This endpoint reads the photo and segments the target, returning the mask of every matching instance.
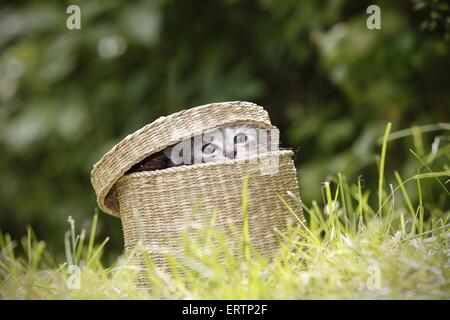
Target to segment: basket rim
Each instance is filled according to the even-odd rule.
[[[196,134],[195,129],[185,123],[190,124],[200,121],[207,124],[202,127],[203,132],[230,125],[242,123],[253,124],[261,128],[276,129],[271,123],[267,111],[262,107],[254,103],[242,101],[230,101],[202,105],[157,118],[157,119],[125,137],[102,156],[98,162],[94,164],[91,173],[91,183],[97,196],[97,203],[101,210],[116,217],[121,217],[115,193],[115,183],[134,165],[150,155],[179,142]],[[168,134],[178,125],[187,128],[186,132],[174,137]]]

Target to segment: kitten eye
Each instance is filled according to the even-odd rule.
[[[208,144],[202,147],[204,148],[202,150],[204,154],[210,155],[214,153],[215,153],[216,149],[216,147],[212,144]]]
[[[240,144],[247,143],[248,139],[247,135],[243,133],[241,133],[237,134],[234,138],[234,143],[236,144]]]

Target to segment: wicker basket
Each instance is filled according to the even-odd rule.
[[[286,195],[288,190],[298,195],[298,182],[291,151],[276,151],[255,156],[254,162],[246,159],[197,164],[169,168],[162,170],[138,172],[124,175],[130,168],[148,156],[196,134],[192,124],[199,120],[204,131],[237,124],[252,124],[260,127],[274,130],[267,113],[263,108],[249,102],[228,102],[205,105],[179,112],[159,119],[128,136],[114,147],[95,164],[91,174],[91,181],[97,195],[98,206],[104,211],[121,218],[123,228],[126,252],[131,252],[139,242],[149,249],[153,260],[158,265],[164,268],[165,262],[164,253],[168,251],[176,257],[183,255],[181,236],[191,220],[194,209],[206,216],[210,215],[214,212],[216,216],[216,227],[225,229],[231,223],[238,228],[242,226],[241,199],[243,178],[249,174],[248,207],[250,236],[251,244],[262,253],[271,256],[277,247],[277,240],[273,231],[275,227],[283,231],[291,217],[289,211],[279,200],[278,195],[282,196],[290,206],[302,216],[301,208],[296,200]],[[275,156],[278,160],[278,172],[272,175],[261,173],[261,164]]]

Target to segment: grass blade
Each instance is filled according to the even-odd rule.
[[[387,144],[387,142],[391,128],[391,122],[388,122],[387,126],[386,127],[383,139],[383,141],[381,153],[381,157],[379,167],[378,191],[378,208],[380,209],[382,205],[383,197],[383,190],[384,172],[386,156]]]

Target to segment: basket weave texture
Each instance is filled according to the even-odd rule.
[[[182,233],[194,231],[197,226],[209,221],[215,213],[215,225],[222,230],[242,230],[243,221],[241,200],[243,179],[249,174],[248,201],[248,211],[251,245],[264,255],[271,256],[279,246],[274,233],[275,227],[281,231],[285,230],[290,217],[289,209],[279,200],[278,196],[282,196],[292,209],[301,212],[297,201],[287,195],[287,190],[298,195],[298,187],[295,168],[292,159],[292,151],[281,151],[274,155],[279,157],[279,166],[278,173],[274,175],[262,175],[260,165],[266,156],[259,156],[257,164],[242,160],[203,164],[168,169],[160,171],[134,173],[123,177],[117,182],[117,191],[125,240],[125,248],[130,252],[140,243],[150,250],[153,260],[160,265],[165,265],[165,253],[177,258],[183,258],[182,245]],[[234,238],[227,237],[229,247],[235,245]]]
[[[250,239],[251,245],[261,253],[271,257],[279,245],[274,233],[274,227],[283,233],[292,217],[287,207],[279,200],[280,195],[303,220],[302,208],[297,200],[287,195],[289,191],[298,196],[297,173],[292,159],[294,154],[288,150],[279,150],[253,156],[252,159],[231,160],[182,166],[153,171],[147,171],[124,174],[133,166],[148,156],[176,143],[197,134],[193,128],[196,121],[201,122],[203,131],[239,124],[246,124],[273,130],[278,130],[271,124],[267,113],[263,108],[252,103],[238,102],[215,103],[186,110],[159,119],[128,136],[115,146],[96,163],[91,173],[91,181],[97,196],[98,205],[103,211],[121,218],[126,251],[131,254],[139,243],[143,245],[150,251],[152,259],[156,265],[163,268],[167,266],[165,255],[169,253],[174,257],[183,259],[183,233],[195,228],[196,223],[202,223],[214,214],[216,218],[214,226],[225,231],[231,229],[240,230],[243,224],[242,207],[242,186],[245,176],[249,174],[248,197],[248,210]],[[262,174],[262,165],[274,157],[278,158],[278,171],[274,174]],[[233,238],[228,238],[230,248],[235,244]],[[142,256],[137,256],[138,261],[144,265]]]
[[[235,102],[213,103],[181,111],[168,116],[160,118],[126,137],[101,158],[94,166],[91,172],[91,182],[97,195],[97,201],[100,208],[105,212],[120,218],[121,211],[117,200],[117,196],[114,185],[134,164],[138,163],[148,156],[177,143],[196,134],[193,127],[197,124],[201,124],[202,131],[210,130],[235,124],[252,124],[264,128],[273,129],[267,112],[261,107],[249,102],[233,101]]]

